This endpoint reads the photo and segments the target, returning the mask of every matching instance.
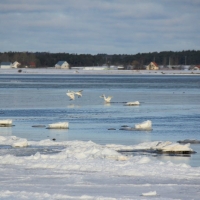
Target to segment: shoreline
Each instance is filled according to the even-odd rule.
[[[50,68],[21,68],[1,69],[0,67],[0,75],[3,74],[15,74],[13,75],[20,74],[36,74],[62,75],[200,75],[200,70],[85,70],[65,69],[60,69],[52,68],[48,67]],[[21,72],[18,71],[21,70]]]

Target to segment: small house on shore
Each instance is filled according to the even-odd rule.
[[[12,67],[12,63],[10,62],[1,62],[0,68],[5,69],[13,68]]]
[[[67,61],[58,61],[60,62],[56,63],[55,68],[60,69],[69,69],[69,65]]]
[[[195,65],[197,66],[194,66],[193,70],[200,70],[200,65]]]
[[[29,64],[29,68],[36,68],[36,63],[34,62],[30,62]]]
[[[124,70],[124,66],[118,66],[117,69],[120,70]]]
[[[146,70],[159,70],[159,68],[157,64],[158,63],[152,62],[146,67]]]

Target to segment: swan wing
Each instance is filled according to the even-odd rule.
[[[107,96],[109,97],[103,99],[107,102],[110,102],[112,98],[112,96]]]
[[[73,91],[67,90],[69,91],[66,93],[76,93]]]
[[[106,95],[102,95],[98,97],[103,98],[106,97],[104,96]]]
[[[80,90],[80,91],[73,93],[79,96],[77,97],[81,97],[82,95],[82,91],[84,90]]]
[[[111,100],[112,98],[112,96],[108,96],[107,99],[107,100]]]
[[[69,98],[74,100],[75,98],[74,93],[70,92],[66,93],[67,95],[67,96],[71,97]]]

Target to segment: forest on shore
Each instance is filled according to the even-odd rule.
[[[6,52],[0,53],[0,62],[13,62],[17,61],[21,63],[21,67],[27,66],[30,67],[54,67],[58,61],[67,61],[71,67],[84,66],[101,66],[105,65],[109,66],[113,65],[118,66],[124,66],[125,70],[129,66],[133,66],[137,69],[142,69],[143,66],[148,65],[151,61],[155,62],[159,65],[167,66],[168,65],[200,65],[200,50],[188,50],[186,51],[181,51],[177,52],[169,51],[158,52],[140,53],[134,55],[124,54],[115,54],[111,55],[105,54],[99,54],[95,55],[87,54],[78,54],[60,53],[38,52]]]

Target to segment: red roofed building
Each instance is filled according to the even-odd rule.
[[[158,63],[152,62],[146,67],[146,70],[159,70],[159,68],[157,64]]]
[[[35,62],[30,62],[29,65],[30,68],[35,68],[36,66]]]
[[[192,69],[196,70],[200,70],[200,65],[197,65]]]

